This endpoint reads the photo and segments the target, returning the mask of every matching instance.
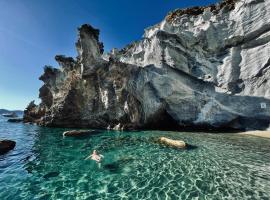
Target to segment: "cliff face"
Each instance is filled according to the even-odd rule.
[[[39,78],[45,83],[40,89],[41,104],[37,106],[31,104],[25,111],[25,122],[37,122],[41,125],[54,126],[128,129],[151,128],[159,129],[168,128],[176,129],[185,127],[204,128],[263,129],[269,127],[270,119],[270,0],[227,0],[218,4],[205,7],[197,7],[181,10],[176,10],[168,14],[162,22],[152,27],[146,29],[142,40],[135,42],[120,50],[114,49],[109,54],[103,54],[103,45],[98,41],[99,31],[88,25],[84,25],[79,28],[78,41],[76,45],[79,56],[75,59],[63,56],[55,56],[60,68],[45,67],[44,74]]]

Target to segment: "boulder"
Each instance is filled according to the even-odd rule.
[[[14,123],[18,123],[23,121],[23,119],[21,118],[10,118],[12,119],[8,119],[8,122]]]
[[[93,134],[95,132],[92,130],[70,130],[72,131],[67,131],[63,132],[63,136],[75,137],[79,137],[86,136]]]
[[[16,142],[11,140],[0,140],[0,154],[4,154],[13,149],[14,149],[14,148],[16,144]]]
[[[187,146],[187,145],[184,141],[180,140],[175,140],[164,137],[160,137],[158,140],[159,143],[169,146],[177,148],[186,148]]]

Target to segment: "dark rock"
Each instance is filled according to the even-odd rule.
[[[42,125],[41,120],[41,119],[44,115],[46,110],[45,106],[42,104],[40,105],[36,105],[33,100],[32,102],[30,102],[26,109],[24,111],[23,122],[26,123],[33,123],[37,124]]]
[[[11,118],[13,119],[8,119],[8,122],[16,123],[23,122],[23,119],[21,118]]]
[[[63,55],[57,55],[56,54],[55,59],[62,68],[67,71],[75,70],[76,66],[76,61],[71,57],[67,57]]]
[[[14,146],[15,148],[16,143],[15,141],[7,140],[0,140],[0,154],[4,154],[13,149],[14,149]]]

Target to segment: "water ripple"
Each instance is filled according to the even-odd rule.
[[[222,134],[171,132],[150,131],[140,132],[113,132],[105,131],[100,134],[81,139],[63,138],[62,133],[65,129],[40,128],[36,126],[20,124],[9,124],[0,117],[0,137],[12,139],[17,142],[16,148],[7,154],[0,156],[0,199],[114,199],[219,199],[270,199],[270,140],[261,138],[240,136],[233,134]],[[172,138],[184,140],[198,148],[190,150],[178,150],[161,146],[153,142],[153,138],[166,135]],[[99,151],[106,157],[100,167],[94,162],[90,160],[84,160],[94,148]]]

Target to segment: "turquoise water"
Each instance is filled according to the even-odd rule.
[[[0,156],[0,199],[8,199],[12,200],[21,199],[270,199],[270,140],[249,136],[241,136],[233,134],[219,134],[151,131],[131,132],[124,132],[102,131],[95,135],[82,138],[63,138],[62,133],[68,129],[50,128],[44,128],[32,125],[7,123],[4,118],[0,116],[0,138],[6,138],[15,140],[17,144],[15,149],[7,154]],[[164,135],[177,139],[182,139],[199,148],[189,150],[178,150],[161,146],[153,142],[153,138]],[[94,161],[84,160],[94,148],[105,156],[104,162],[99,167]]]

